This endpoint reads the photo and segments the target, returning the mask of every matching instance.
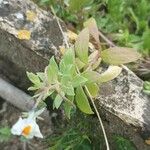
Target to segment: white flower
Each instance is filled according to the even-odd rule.
[[[43,136],[40,131],[38,124],[36,122],[36,116],[37,118],[39,114],[40,115],[45,109],[42,109],[36,112],[32,111],[33,112],[29,112],[29,114],[28,118],[23,119],[20,117],[18,121],[17,120],[16,124],[14,124],[11,130],[11,133],[15,135],[22,135],[27,138],[30,139],[34,137],[34,136],[36,137],[43,138]]]

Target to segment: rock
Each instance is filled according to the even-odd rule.
[[[136,145],[138,150],[144,149],[145,150],[149,150],[150,146],[146,145],[144,142],[145,139],[145,143],[150,137],[150,97],[142,92],[143,85],[143,81],[139,78],[130,70],[126,67],[124,65],[124,68],[121,74],[115,79],[107,83],[101,85],[101,89],[99,97],[97,99],[97,107],[99,108],[99,112],[101,112],[106,120],[105,124],[106,130],[111,133],[121,135],[130,138],[131,141]]]
[[[0,73],[5,76],[6,76],[9,81],[21,88],[25,89],[28,87],[26,75],[25,71],[30,71],[35,72],[43,70],[48,63],[48,60],[52,55],[59,56],[59,46],[64,45],[63,38],[59,28],[55,19],[50,13],[40,9],[34,3],[29,0],[24,1],[22,0],[1,0],[0,3]],[[149,139],[150,135],[150,101],[149,97],[145,95],[142,91],[143,81],[141,80],[131,71],[125,67],[121,75],[114,80],[108,83],[102,85],[99,97],[97,99],[96,104],[104,122],[106,130],[108,135],[111,133],[118,134],[129,138],[136,146],[138,150],[149,150],[150,146],[146,145],[144,141]]]
[[[63,45],[63,38],[57,23],[55,19],[50,12],[47,12],[38,8],[36,4],[35,4],[29,0],[24,1],[20,0],[2,0],[0,3],[0,70],[1,74],[5,74],[9,80],[16,84],[17,86],[22,87],[26,87],[26,78],[25,71],[32,71],[34,72],[42,70],[47,64],[49,58],[53,55],[58,55],[59,51],[58,50],[59,46]],[[26,37],[27,32],[31,34],[29,37]],[[25,30],[24,34],[21,32]],[[23,34],[21,37],[20,34]],[[8,68],[6,69],[3,68]]]

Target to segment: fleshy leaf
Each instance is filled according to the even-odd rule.
[[[57,94],[54,100],[53,107],[54,105],[54,108],[58,109],[63,101],[62,97],[58,94]]]
[[[68,95],[73,95],[71,96],[75,95],[74,90],[74,89],[71,83],[70,78],[70,77],[66,75],[62,77],[61,82],[61,87],[64,93],[66,93]]]
[[[40,79],[39,79],[38,75],[37,75],[33,73],[27,72],[27,76],[32,83],[38,87],[41,85]]]
[[[88,79],[88,81],[86,82],[90,83],[94,82],[92,83],[97,82],[98,78],[99,80],[100,74],[95,71],[86,71],[82,73],[82,76]]]
[[[71,111],[73,108],[73,106],[69,104],[67,103],[69,102],[65,102],[64,105],[64,111],[67,117],[70,119],[71,115]],[[72,103],[74,100],[74,96],[67,96],[67,97]]]
[[[119,47],[112,47],[110,48],[105,50],[101,52],[101,56],[103,61],[109,64],[116,65],[124,64],[138,60],[141,56],[137,51],[131,48]]]
[[[75,87],[81,86],[88,80],[86,78],[80,75],[76,75],[73,79],[72,82],[72,86]]]
[[[62,87],[63,93],[64,91],[67,95],[74,96],[75,95],[73,86],[70,84],[72,83],[68,84],[68,86],[62,85]]]
[[[31,91],[38,90],[40,88],[36,86],[31,86],[33,87],[29,87],[28,90]]]
[[[79,70],[83,68],[85,66],[85,62],[84,64],[79,58],[76,58],[75,61],[77,66]]]
[[[58,78],[58,72],[59,72],[57,64],[53,56],[50,60],[49,64],[46,69],[47,78],[49,83],[51,83],[51,84],[56,82]]]
[[[108,68],[104,73],[100,74],[99,79],[98,77],[98,82],[103,83],[103,82],[107,82],[114,79],[115,78],[121,73],[122,69],[121,67],[117,66],[109,66]]]
[[[73,49],[66,49],[66,50],[63,56],[63,60],[65,64],[65,65],[74,64],[75,59],[75,55]]]
[[[78,36],[76,41],[75,44],[75,50],[76,54],[81,61],[86,64],[87,64],[88,60],[88,51],[89,37],[89,32],[88,28],[86,28],[82,30]]]
[[[92,110],[86,95],[85,94],[82,88],[83,87],[77,87],[76,92],[75,98],[78,108],[83,112],[87,114],[94,114],[94,112]]]
[[[96,43],[97,48],[99,49],[100,47],[99,33],[98,28],[96,22],[94,18],[91,18],[85,22],[84,25],[84,26],[89,28],[89,32],[90,34],[94,39]]]
[[[86,86],[88,89],[90,93],[93,98],[97,97],[99,90],[99,86],[95,83],[87,83]]]
[[[37,74],[41,81],[45,81],[46,75],[45,77],[45,73],[41,72],[37,72]]]

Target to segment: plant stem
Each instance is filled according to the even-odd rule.
[[[76,107],[74,103],[72,102],[66,97],[59,93],[58,93],[62,98],[64,100],[74,107]]]
[[[64,41],[66,45],[67,48],[69,48],[69,45],[66,37],[61,26],[60,21],[59,23],[59,18],[57,17],[55,12],[53,6],[51,6],[51,10],[55,17],[60,30],[64,39]]]
[[[85,85],[84,87],[89,97],[94,108],[99,121],[101,126],[104,137],[107,149],[108,150],[110,150],[107,136],[105,130],[105,128],[104,128],[102,120],[96,106],[92,97],[91,96],[91,95],[87,87]]]
[[[116,45],[111,41],[100,31],[99,32],[99,36],[111,47],[115,47]]]

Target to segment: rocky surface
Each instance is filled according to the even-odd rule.
[[[58,55],[59,51],[57,50],[59,46],[63,45],[63,38],[57,23],[55,19],[50,12],[47,12],[38,8],[36,4],[28,0],[24,1],[20,0],[1,0],[0,3],[0,72],[4,74],[19,87],[25,87],[26,81],[25,70],[32,71],[39,71],[43,69],[47,64],[49,58],[53,55]],[[21,30],[25,30],[29,35],[26,37],[20,37]],[[26,36],[25,34],[21,36]],[[7,72],[6,70],[7,67]]]
[[[59,46],[64,45],[63,38],[59,28],[55,19],[50,13],[40,9],[32,2],[28,0],[25,1],[21,0],[0,0],[0,74],[5,76],[8,80],[22,89],[26,89],[28,86],[28,81],[25,72],[30,71],[34,72],[43,70],[47,64],[49,59],[52,55],[59,56]],[[150,131],[150,101],[149,97],[145,95],[142,91],[142,87],[143,83],[133,72],[126,68],[125,67],[122,73],[119,77],[112,81],[101,86],[100,96],[97,99],[96,104],[101,114],[104,121],[105,126],[107,130],[108,134],[112,133],[121,135],[129,138],[136,145],[138,150],[149,150],[150,146],[146,145],[144,141],[149,141],[150,134],[149,129]],[[31,34],[27,39],[20,39],[19,35],[21,30],[24,30]]]

